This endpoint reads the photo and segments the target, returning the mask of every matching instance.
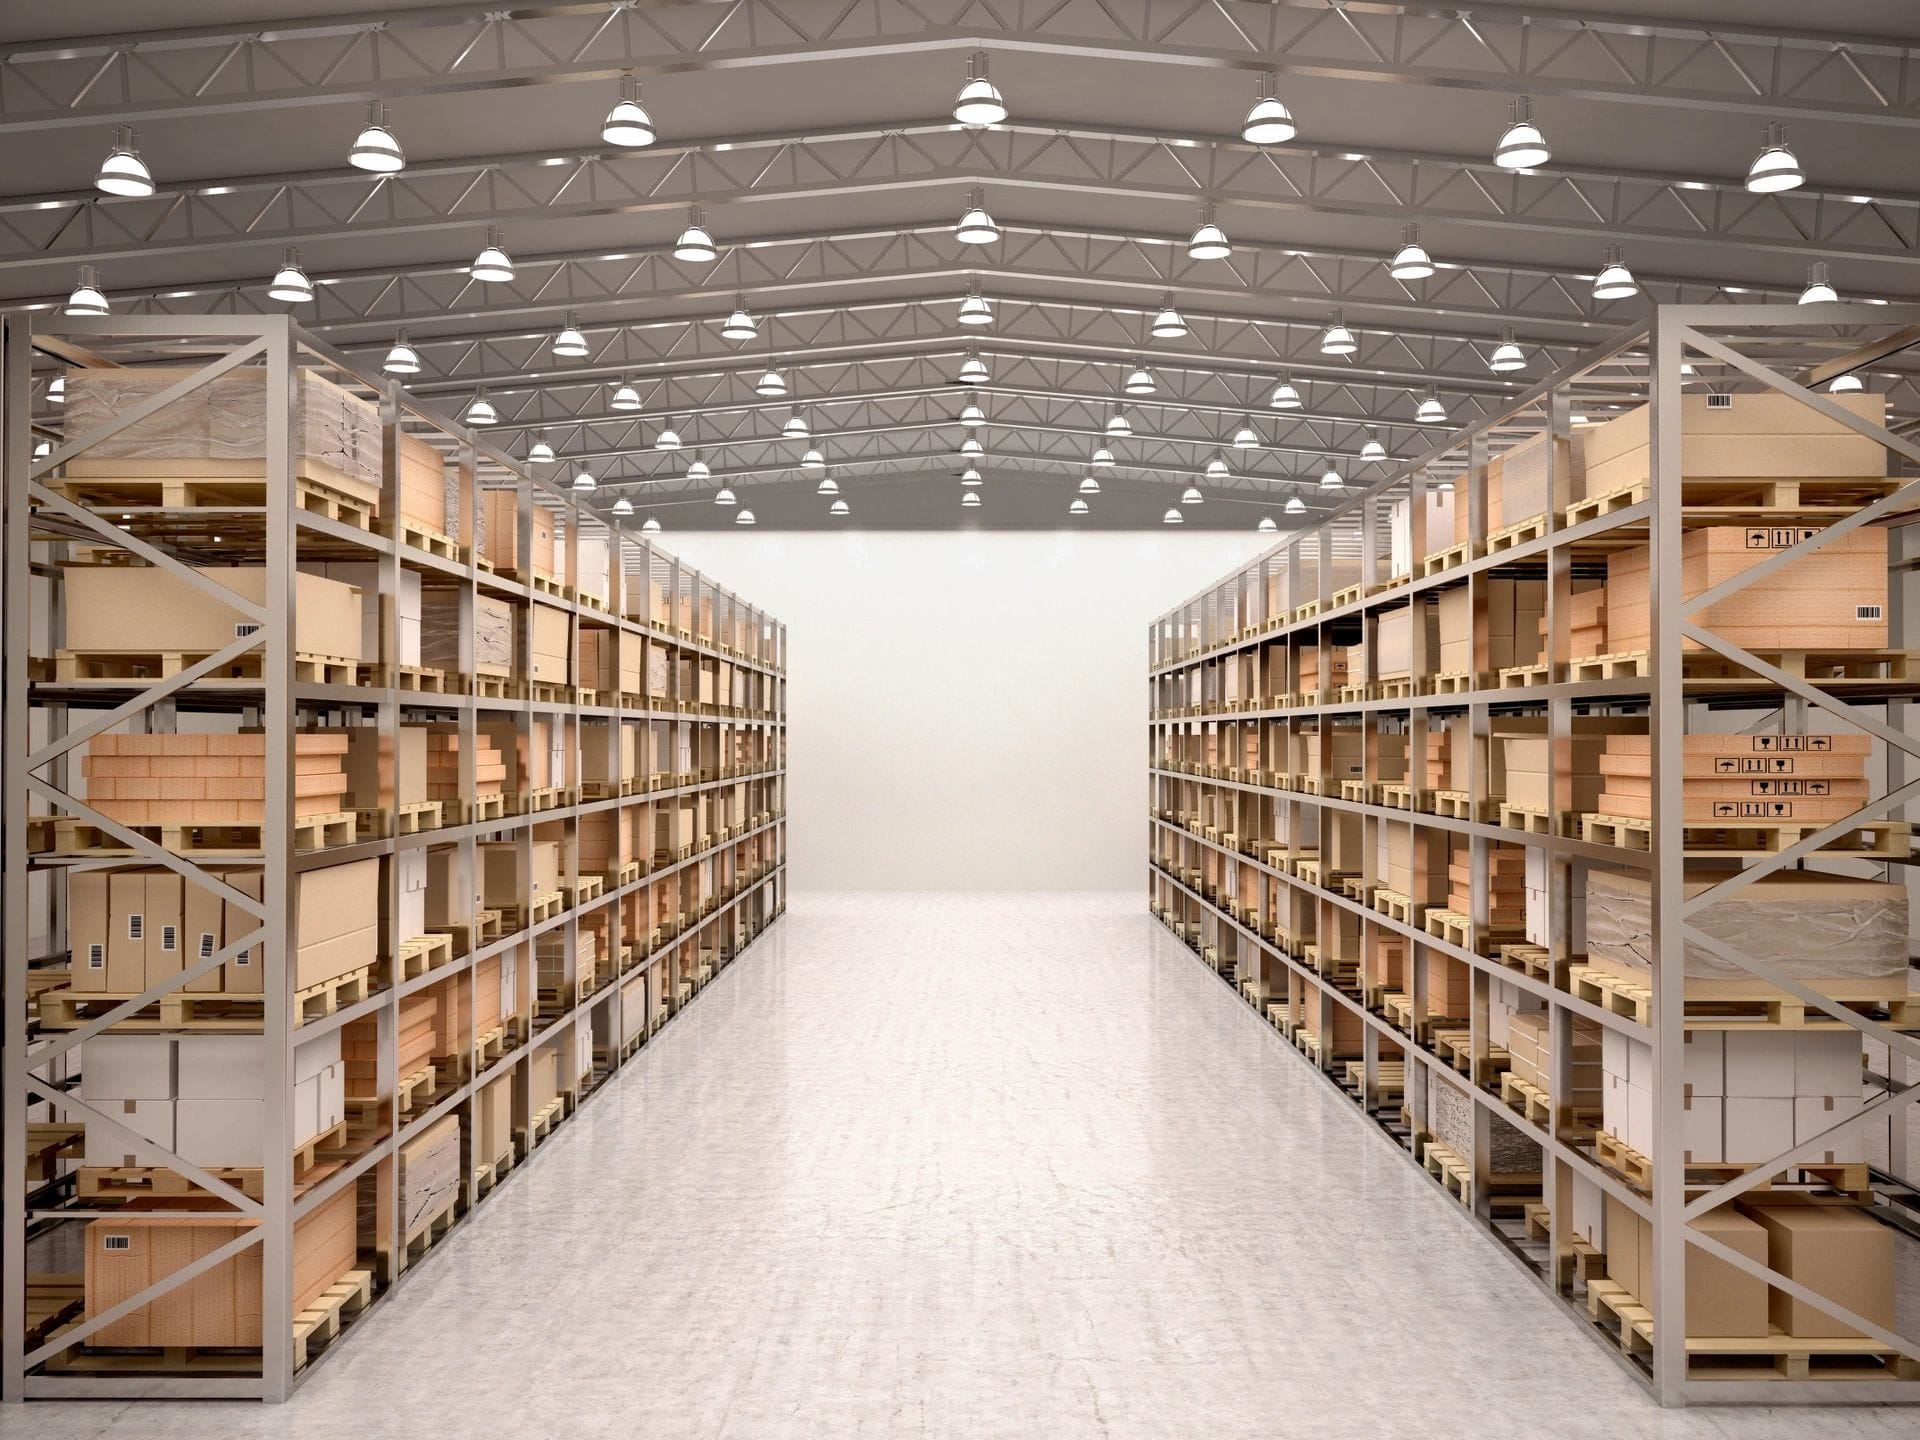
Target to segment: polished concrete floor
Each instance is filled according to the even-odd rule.
[[[747,959],[731,968],[382,1309],[362,1323],[289,1405],[44,1405],[0,1413],[0,1432],[53,1440],[84,1436],[501,1437],[929,1440],[1316,1436],[1316,1440],[1480,1434],[1574,1437],[1914,1437],[1913,1411],[1661,1412],[1441,1194],[1156,926],[1134,896],[891,895],[804,896]]]

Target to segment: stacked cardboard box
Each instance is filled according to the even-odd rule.
[[[1689,616],[1690,622],[1753,651],[1879,649],[1887,647],[1887,530],[1862,526],[1756,580],[1728,598]],[[1805,528],[1716,525],[1686,531],[1682,544],[1682,586],[1685,597],[1697,596],[1815,533]],[[1650,646],[1649,547],[1642,546],[1609,555],[1605,599],[1607,644],[1611,653],[1643,652]],[[1686,649],[1704,648],[1689,639]]]
[[[532,606],[530,678],[538,682],[562,685],[570,683],[571,671],[571,616],[554,606],[536,602]]]
[[[1505,1030],[1511,1073],[1544,1091],[1550,1090],[1552,1067],[1552,1036],[1548,1017],[1544,1011],[1516,1009],[1507,1014]],[[1562,1102],[1577,1108],[1601,1108],[1604,1103],[1605,1083],[1602,1029],[1598,1023],[1575,1016],[1572,1023],[1570,1089]]]
[[[1787,395],[1764,393],[1723,396],[1690,395],[1681,397],[1682,471],[1688,481],[1811,478],[1879,477],[1887,473],[1888,453],[1882,446]],[[1650,476],[1650,408],[1644,405],[1580,434],[1588,494],[1599,495],[1646,483]],[[1879,426],[1886,423],[1886,397],[1878,393],[1822,397]]]
[[[1779,871],[1690,916],[1688,923],[1709,937],[1780,970],[1819,992],[1855,1000],[1899,998],[1908,994],[1909,905],[1905,885],[1806,871]],[[1587,937],[1590,962],[1600,969],[1645,983],[1650,975],[1653,945],[1650,877],[1646,873],[1590,868],[1587,875]],[[1781,994],[1743,968],[1726,961],[1692,941],[1683,949],[1688,999],[1772,998]],[[1688,898],[1698,896],[1732,872],[1704,865],[1688,866],[1684,883]]]
[[[1437,904],[1445,892],[1447,856],[1445,836],[1428,827],[1389,821],[1378,825],[1376,839],[1376,877],[1387,889],[1409,897],[1415,904]]]
[[[1455,543],[1452,539],[1455,529],[1455,493],[1451,490],[1441,491],[1429,487],[1426,493],[1423,557]],[[1389,514],[1389,552],[1392,576],[1409,576],[1413,570],[1413,539],[1411,531],[1411,501],[1409,497],[1393,501]]]
[[[1305,643],[1297,646],[1299,685],[1298,693],[1313,694],[1322,690],[1320,667],[1320,648],[1317,644]],[[1329,692],[1352,683],[1352,675],[1346,647],[1330,646],[1328,650],[1328,671],[1323,688]]]
[[[518,558],[520,487],[482,491],[480,516],[483,533],[483,557],[495,570],[505,573],[517,573],[520,562]],[[558,528],[555,514],[536,502],[532,507],[529,539],[531,566],[536,573],[560,578],[556,562],[556,533]]]
[[[1456,763],[1456,736],[1460,739],[1463,753],[1467,731],[1465,720],[1441,721],[1430,719],[1426,732],[1425,747],[1426,764],[1424,788],[1443,791],[1466,789],[1467,780],[1466,756],[1461,752]]]
[[[1431,670],[1440,654],[1440,635],[1438,609],[1424,594],[1408,604],[1383,611],[1379,616],[1375,633],[1377,680],[1410,677],[1416,664],[1413,642],[1416,619],[1422,630],[1425,648],[1419,662],[1425,670]]]
[[[361,639],[355,657],[370,660],[381,658],[386,652],[383,644],[379,565],[371,562],[320,561],[303,559],[298,562],[300,573],[320,576],[361,591]],[[424,601],[421,573],[404,567],[399,570],[395,610],[396,651],[393,658],[399,665],[421,666],[423,609]],[[408,514],[408,497],[402,492],[402,513]]]
[[[63,568],[67,612],[66,643],[70,650],[126,653],[216,652],[257,629],[260,623],[165,569],[141,565],[68,566]],[[315,574],[296,571],[293,614],[296,652],[350,661],[377,659],[379,650],[366,650],[366,594],[353,586]],[[199,574],[254,605],[265,605],[268,572],[265,566],[196,567]],[[259,651],[254,651],[230,673],[258,673]]]
[[[1426,1012],[1430,1016],[1442,1019],[1465,1019],[1471,1014],[1471,971],[1467,965],[1439,952],[1427,949],[1425,963],[1426,985]]]
[[[483,843],[475,846],[475,862],[482,904],[487,908],[523,907],[558,891],[561,873],[561,843],[553,840],[532,840],[524,852],[517,842]]]
[[[154,1143],[171,1149],[186,1161],[206,1168],[259,1167],[264,1161],[265,1040],[261,1036],[189,1034],[177,1036],[104,1033],[85,1043],[80,1097]],[[314,1038],[294,1051],[294,1145],[303,1145],[344,1120],[345,1076],[338,1033]],[[87,1126],[85,1163],[92,1167],[166,1164],[159,1154],[100,1125]]]
[[[1696,1247],[1689,1247],[1686,1262],[1686,1325],[1689,1338],[1753,1338],[1767,1334],[1768,1288],[1765,1282]],[[1651,1223],[1610,1194],[1603,1201],[1608,1276],[1648,1306],[1654,1302],[1656,1267]],[[1767,1262],[1768,1248],[1765,1231],[1738,1207],[1722,1206],[1693,1221],[1690,1227],[1756,1261]]]
[[[168,1275],[219,1249],[258,1223],[249,1217],[222,1218],[176,1213],[203,1207],[205,1201],[132,1201],[112,1218],[92,1220],[87,1226],[84,1284],[87,1315],[99,1315],[135,1296]],[[106,1346],[161,1346],[258,1347],[261,1343],[261,1247],[251,1246],[93,1334],[91,1344]],[[357,1263],[357,1190],[349,1185],[297,1221],[294,1226],[292,1308],[298,1315]]]
[[[1486,487],[1486,530],[1490,534],[1543,515],[1549,504],[1549,468],[1552,438],[1543,432],[1489,460]],[[1585,458],[1577,441],[1569,444],[1564,462],[1569,468],[1569,499],[1580,499],[1586,492]],[[1452,544],[1467,540],[1468,507],[1463,498],[1452,507]],[[1445,543],[1430,526],[1429,533],[1431,547],[1438,550]]]
[[[1544,617],[1546,582],[1486,577],[1476,582],[1484,603],[1487,644],[1485,665],[1476,665],[1474,655],[1474,618],[1469,589],[1463,585],[1441,592],[1437,605],[1437,650],[1429,652],[1428,660],[1440,674],[1497,669],[1536,664],[1540,653],[1539,630]]]
[[[1601,581],[1575,580],[1572,588],[1569,620],[1570,638],[1570,658],[1579,659],[1610,653],[1607,629],[1605,584]],[[1544,640],[1546,617],[1543,613],[1538,624]]]
[[[1887,1330],[1896,1330],[1895,1305],[1896,1259],[1892,1229],[1860,1210],[1850,1207],[1743,1203],[1740,1210],[1766,1231],[1765,1263],[1772,1269]],[[1855,1338],[1862,1333],[1776,1287],[1768,1291],[1765,1320],[1774,1327],[1796,1338]]]
[[[476,1091],[473,1102],[474,1152],[476,1164],[497,1163],[513,1150],[512,1079],[511,1075],[502,1075]]]
[[[1842,819],[1863,807],[1872,796],[1866,770],[1871,741],[1864,733],[1821,735],[1687,734],[1683,744],[1683,820],[1688,824],[1790,823],[1821,824]],[[1653,816],[1652,738],[1626,734],[1611,736],[1597,764],[1606,781],[1592,808],[1603,814],[1644,819]]]
[[[1364,734],[1358,726],[1340,726],[1322,718],[1317,729],[1295,733],[1300,750],[1298,772],[1317,781],[1337,795],[1339,780],[1360,779],[1364,772]]]
[[[625,810],[610,809],[581,815],[579,823],[577,846],[577,864],[580,875],[614,876],[634,858],[632,823]]]
[[[452,801],[465,799],[470,792],[461,784],[459,761],[460,737],[458,727],[435,725],[426,729],[425,776],[425,799]],[[471,795],[482,798],[503,793],[507,770],[504,758],[490,735],[477,732],[474,742],[474,782]]]
[[[1487,923],[1494,928],[1520,929],[1525,920],[1525,860],[1528,847],[1495,843],[1489,847],[1487,880],[1488,910]],[[1445,908],[1461,915],[1473,914],[1474,894],[1469,846],[1464,838],[1456,837],[1449,851],[1447,879],[1448,887]]]
[[[1569,779],[1570,810],[1581,815],[1601,809],[1600,800],[1605,787],[1603,757],[1616,747],[1619,753],[1647,747],[1646,722],[1640,717],[1573,716],[1558,767],[1554,766],[1545,718],[1503,717],[1498,718],[1489,751],[1492,768],[1490,787],[1508,806],[1551,814],[1555,811],[1552,782],[1556,771]]]
[[[1525,938],[1530,943],[1543,946],[1551,945],[1548,909],[1548,893],[1550,881],[1549,857],[1545,851],[1529,845],[1526,849],[1525,888]],[[1568,919],[1568,954],[1581,955],[1587,951],[1586,895],[1585,883],[1580,868],[1584,862],[1573,862],[1575,868],[1570,887]]]
[[[103,815],[127,825],[190,825],[259,824],[265,821],[266,777],[266,742],[264,734],[105,734],[93,737],[81,762],[88,802]],[[346,731],[305,733],[294,735],[294,815],[300,818],[344,812],[349,788],[343,762],[349,745]]]
[[[645,694],[644,668],[646,640],[627,631],[617,632],[592,625],[582,625],[580,633],[581,684],[603,692],[633,695]]]
[[[472,673],[491,678],[507,678],[514,673],[517,625],[517,609],[508,601],[478,594],[473,598]],[[449,600],[443,602],[434,591],[421,610],[420,637],[421,663],[455,674],[467,673],[460,652],[459,608]]]

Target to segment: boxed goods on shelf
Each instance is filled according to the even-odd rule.
[[[476,844],[475,853],[482,903],[487,907],[496,909],[527,904],[558,892],[561,882],[561,845],[556,840],[532,840],[524,848],[517,842]]]
[[[1786,1204],[1770,1205],[1748,1201],[1740,1207],[1765,1233],[1765,1262],[1772,1269],[1886,1330],[1895,1329],[1895,1250],[1892,1229],[1853,1207]],[[1861,1333],[1777,1287],[1769,1291],[1766,1322],[1795,1338],[1853,1338]],[[1690,1270],[1698,1256],[1697,1250],[1688,1256]]]
[[[1466,1019],[1471,1011],[1471,972],[1467,966],[1449,956],[1429,950],[1426,954],[1426,1010],[1429,1015],[1441,1018]]]
[[[190,582],[161,567],[134,565],[67,565],[62,570],[67,607],[66,642],[69,651],[164,655],[213,653],[259,627],[258,623]],[[299,653],[350,661],[375,660],[379,651],[364,649],[366,593],[350,585],[302,570],[294,580],[294,650]],[[267,569],[263,566],[195,567],[196,572],[246,602],[266,604]],[[235,672],[259,673],[260,652],[256,650],[236,661]]]
[[[1328,668],[1324,684],[1321,677],[1321,650],[1317,644],[1305,643],[1296,647],[1299,693],[1308,694],[1333,690],[1353,682],[1345,647],[1328,647]]]
[[[1419,595],[1409,604],[1385,610],[1379,614],[1375,636],[1376,679],[1392,679],[1410,676],[1416,663],[1414,651],[1414,627],[1417,622],[1423,632],[1424,648],[1419,661],[1424,673],[1432,669],[1440,652],[1440,635],[1438,609],[1425,595]]]
[[[88,802],[103,815],[127,825],[181,826],[264,823],[266,794],[266,737],[261,733],[239,734],[104,734],[93,737],[80,764]],[[295,818],[336,814],[344,811],[348,782],[343,766],[349,742],[345,731],[300,733],[292,737]]]
[[[490,797],[503,793],[507,772],[506,763],[492,736],[477,731],[474,741],[474,780],[470,791],[462,782],[460,771],[460,751],[463,741],[456,726],[426,726],[425,776],[426,781],[424,798],[443,802],[458,801],[468,797]]]
[[[84,1282],[87,1314],[98,1315],[133,1297],[166,1276],[221,1248],[257,1223],[251,1219],[178,1214],[179,1202],[146,1200],[132,1202],[113,1218],[92,1220],[87,1226]],[[244,1250],[94,1333],[92,1343],[105,1346],[166,1347],[255,1347],[261,1344],[261,1248],[256,1245]],[[293,1224],[293,1314],[299,1314],[354,1265],[357,1259],[357,1192],[349,1185]]]
[[[472,674],[492,678],[505,678],[514,674],[517,624],[516,607],[509,601],[481,593],[473,598]],[[421,610],[420,645],[421,663],[455,674],[467,673],[460,655],[460,613],[450,596],[442,598],[436,592],[426,597]]]
[[[481,523],[484,534],[483,557],[495,570],[505,574],[517,573],[520,530],[519,505],[522,491],[515,488],[483,490],[481,497]],[[528,535],[532,569],[537,574],[556,576],[558,572],[555,543],[557,524],[555,515],[543,505],[536,503],[531,508],[531,526]]]
[[[413,805],[428,800],[428,756],[430,736],[427,726],[400,725],[390,740],[375,725],[352,726],[341,732],[348,740],[344,766],[349,785],[349,802],[354,808],[383,809]]]
[[[396,1163],[402,1234],[404,1240],[412,1240],[455,1205],[460,1185],[461,1126],[458,1113],[449,1113],[398,1148]]]
[[[582,625],[580,633],[581,684],[605,693],[640,696],[645,693],[644,668],[646,643],[643,638],[626,631],[616,631],[597,626]]]
[[[304,560],[299,561],[299,573],[321,577],[360,590],[363,600],[361,607],[362,627],[359,647],[352,656],[370,661],[383,658],[381,606],[378,599],[381,590],[380,567],[375,563]],[[390,658],[399,665],[421,666],[422,629],[424,604],[421,573],[403,566],[398,569],[398,589],[394,598],[397,650]],[[406,496],[402,495],[402,512],[407,513]],[[302,612],[305,608],[303,595],[300,601]]]
[[[1887,450],[1869,437],[1860,435],[1789,395],[1765,393],[1724,396],[1693,395],[1681,396],[1682,472],[1686,480],[1727,479],[1878,477],[1887,474]],[[1650,479],[1650,408],[1644,405],[1585,431],[1579,437],[1585,468],[1585,494],[1601,496]],[[1886,424],[1886,396],[1864,392],[1821,397],[1877,425]]]
[[[532,607],[530,678],[538,682],[562,685],[570,683],[571,616],[556,607],[536,602]]]
[[[1469,589],[1465,584],[1441,592],[1436,606],[1437,620],[1434,632],[1437,642],[1427,655],[1428,665],[1442,674],[1522,666],[1537,663],[1540,651],[1539,627],[1545,613],[1546,587],[1544,581],[1482,577],[1475,582],[1483,602],[1486,630],[1485,664],[1475,663],[1473,603]]]
[[[581,534],[576,539],[575,556],[577,568],[576,587],[584,600],[597,601],[603,608],[611,605],[611,574],[612,544],[607,536]]]
[[[496,1164],[512,1156],[513,1147],[512,1076],[506,1073],[476,1090],[473,1102],[473,1142],[476,1164]]]
[[[1782,871],[1760,878],[1729,899],[1715,902],[1689,918],[1689,924],[1710,937],[1776,967],[1815,990],[1849,999],[1901,998],[1908,993],[1909,903],[1904,885],[1804,871]],[[1590,962],[1605,971],[1645,983],[1651,972],[1652,898],[1649,874],[1592,867],[1587,872],[1587,931]],[[1684,954],[1688,999],[1763,997],[1782,993],[1695,943],[1686,944]],[[1685,889],[1689,898],[1702,893],[1730,873],[1701,865],[1687,868]]]
[[[1525,936],[1527,943],[1543,946],[1551,945],[1548,903],[1550,872],[1549,858],[1545,852],[1528,846],[1524,876]],[[1578,871],[1579,862],[1575,862],[1575,870],[1570,887],[1567,920],[1567,949],[1569,954],[1583,954],[1587,952],[1586,891],[1584,878]]]
[[[1455,492],[1450,489],[1442,491],[1430,487],[1426,493],[1425,544],[1423,556],[1450,544],[1455,528]],[[1407,576],[1413,572],[1413,548],[1411,532],[1411,497],[1403,497],[1393,500],[1389,516],[1389,553],[1392,576]],[[1464,504],[1458,508],[1464,514]]]
[[[1491,767],[1488,788],[1509,807],[1547,813],[1555,811],[1552,792],[1556,772],[1569,780],[1570,809],[1577,814],[1595,810],[1605,784],[1602,759],[1612,746],[1644,744],[1647,737],[1644,717],[1572,716],[1556,770],[1545,718],[1500,716],[1496,721],[1489,752]]]
[[[96,443],[65,466],[68,478],[172,478],[193,481],[265,477],[269,438],[267,372],[261,367],[240,367],[198,385],[173,402]],[[289,420],[296,475],[344,492],[378,513],[383,461],[383,432],[377,408],[321,376],[303,370],[295,387]],[[71,436],[85,436],[195,374],[198,367],[145,367],[133,368],[72,368],[67,371],[66,425]]]
[[[1871,796],[1866,770],[1871,740],[1862,733],[1827,735],[1690,734],[1683,738],[1683,823],[1759,821],[1816,824],[1841,820],[1863,807]],[[1648,735],[1612,735],[1597,762],[1605,783],[1590,808],[1603,815],[1650,819],[1653,805],[1652,742]]]
[[[1767,1332],[1769,1290],[1765,1282],[1696,1247],[1689,1247],[1686,1262],[1686,1327],[1689,1338],[1764,1336]],[[1607,1275],[1625,1288],[1644,1305],[1653,1305],[1657,1270],[1651,1222],[1609,1194],[1604,1200]],[[1758,1262],[1767,1263],[1768,1242],[1765,1230],[1734,1206],[1721,1206],[1692,1222],[1690,1227]]]
[[[1429,1116],[1435,1137],[1461,1158],[1474,1155],[1474,1100],[1436,1073],[1428,1081]],[[1538,1176],[1543,1165],[1540,1145],[1497,1115],[1489,1117],[1489,1174],[1496,1176]]]
[[[1688,616],[1689,621],[1725,640],[1754,651],[1880,649],[1887,646],[1887,531],[1869,526],[1857,528],[1762,577],[1726,599]],[[1686,531],[1682,543],[1682,584],[1685,597],[1697,596],[1815,533],[1804,528],[1715,525]],[[1645,651],[1650,643],[1649,546],[1639,546],[1609,554],[1605,604],[1608,653]],[[1687,639],[1685,649],[1701,650],[1701,644]]]
[[[1376,877],[1384,887],[1419,904],[1437,903],[1445,888],[1446,852],[1445,837],[1428,828],[1400,822],[1384,822],[1377,827]]]
[[[458,499],[451,492],[445,458],[436,446],[419,436],[397,430],[396,435],[399,466],[397,481],[400,514],[403,519],[441,533],[452,534],[458,530]],[[402,659],[401,663],[419,663]]]

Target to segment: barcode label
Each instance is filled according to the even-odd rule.
[[[127,921],[127,939],[132,940],[140,940],[144,938],[144,917],[140,913],[128,914]]]
[[[236,622],[234,629],[235,638],[246,638],[258,632],[262,626],[256,622]]]
[[[1856,620],[1876,622],[1883,619],[1883,606],[1876,604],[1862,604],[1856,606]]]
[[[103,1235],[103,1249],[110,1252],[120,1252],[131,1251],[131,1239],[130,1235],[123,1233],[116,1234],[111,1233]]]
[[[88,945],[87,952],[87,968],[94,970],[104,969],[104,946],[98,942]]]
[[[1733,405],[1733,395],[1724,393],[1711,393],[1706,397],[1707,409],[1730,409]]]
[[[200,938],[198,949],[199,958],[205,959],[211,957],[216,951],[216,938],[212,932],[203,932]]]
[[[163,953],[174,953],[178,948],[178,935],[176,926],[170,925],[163,925],[161,940],[161,949]]]

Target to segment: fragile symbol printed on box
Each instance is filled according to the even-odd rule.
[[[1824,752],[1831,749],[1831,737],[1822,735],[1757,735],[1752,737],[1755,751],[1791,751]]]
[[[1781,801],[1765,802],[1743,801],[1714,802],[1713,813],[1716,818],[1740,818],[1781,819],[1792,818],[1792,803]]]

